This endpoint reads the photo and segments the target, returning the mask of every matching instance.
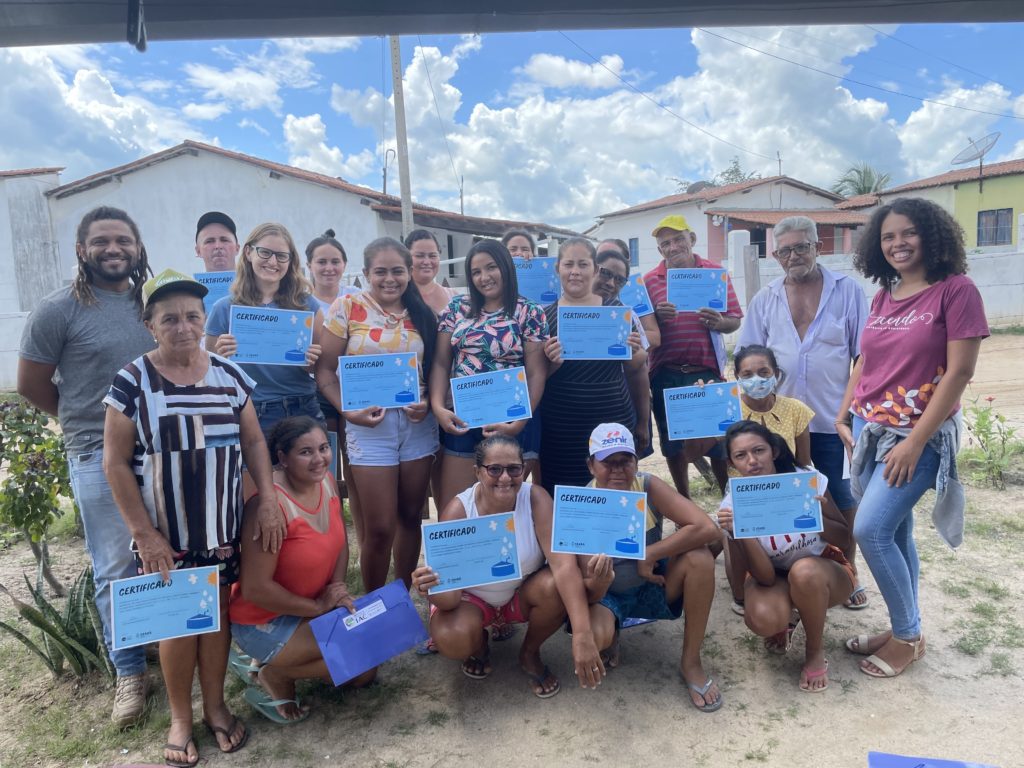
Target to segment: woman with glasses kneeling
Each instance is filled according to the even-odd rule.
[[[694,504],[657,477],[638,470],[636,450],[632,434],[621,424],[599,424],[590,436],[588,466],[593,479],[588,487],[646,493],[646,558],[642,560],[613,559],[614,576],[606,591],[590,609],[592,626],[607,667],[618,667],[619,630],[627,617],[659,620],[685,618],[680,672],[694,706],[702,712],[715,712],[722,706],[722,698],[714,679],[704,671],[700,655],[714,592],[714,559],[707,546],[718,538],[719,532],[712,520]],[[667,538],[661,539],[664,517],[676,524],[676,530]],[[581,567],[586,567],[586,557],[580,556]]]
[[[530,680],[533,693],[540,698],[550,698],[560,691],[560,682],[540,658],[540,646],[562,625],[567,613],[574,626],[573,647],[575,670],[582,687],[596,687],[605,673],[592,635],[583,578],[572,555],[551,553],[552,500],[545,490],[523,480],[523,451],[515,438],[500,434],[483,439],[476,448],[476,483],[453,499],[441,513],[441,521],[468,519],[513,511],[522,580],[451,591],[428,596],[428,589],[441,583],[438,574],[427,566],[418,567],[412,574],[413,585],[431,604],[430,633],[440,654],[462,661],[462,671],[467,677],[482,680],[492,672],[487,627],[499,620],[509,623],[529,624],[519,654],[519,665]]]

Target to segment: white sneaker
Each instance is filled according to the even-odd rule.
[[[116,683],[115,700],[111,716],[112,721],[120,727],[124,728],[135,724],[144,712],[146,700],[149,690],[149,682],[147,674],[143,672],[136,675],[118,677]]]

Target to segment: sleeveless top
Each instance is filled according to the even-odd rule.
[[[465,590],[495,607],[500,607],[510,601],[525,578],[542,567],[545,561],[545,556],[537,538],[533,522],[530,498],[532,483],[524,481],[517,494],[513,517],[515,525],[516,543],[520,564],[522,579],[494,584],[473,587]],[[464,505],[467,520],[481,517],[476,504],[476,494],[479,483],[475,484],[456,496]]]
[[[637,560],[624,558],[613,558],[614,578],[608,590],[613,593],[620,594],[627,592],[643,584],[646,580],[639,576],[637,570]],[[654,507],[648,496],[646,508],[646,547],[659,542],[662,538],[663,517]],[[628,491],[649,493],[650,477],[649,473],[638,471]],[[587,487],[594,487],[594,480]]]

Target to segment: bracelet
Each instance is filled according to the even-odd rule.
[[[836,426],[844,425],[842,426],[852,427],[852,419],[846,419],[842,420],[836,420],[832,423]]]

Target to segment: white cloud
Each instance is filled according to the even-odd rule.
[[[579,61],[543,53],[532,55],[521,71],[534,82],[546,86],[558,88],[568,88],[577,87],[589,89],[605,89],[614,87],[620,84],[619,78],[623,76],[624,61],[619,55],[606,55],[601,57],[600,64],[596,63],[589,64]]]
[[[255,130],[259,133],[265,136],[269,136],[269,131],[259,123],[249,118],[244,118],[237,123],[239,128],[251,128]]]
[[[230,101],[247,110],[266,108],[276,112],[281,108],[283,102],[279,94],[280,83],[269,74],[247,66],[237,66],[229,70],[222,70],[205,64],[189,63],[184,68],[189,84],[203,91],[206,99]]]
[[[174,88],[173,82],[159,79],[148,79],[146,80],[140,80],[132,82],[134,88],[146,93],[164,93]]]
[[[340,148],[328,146],[325,126],[320,114],[313,114],[303,117],[297,117],[288,113],[283,124],[285,140],[289,154],[288,164],[316,172],[348,179],[357,179],[367,174],[375,164],[375,155],[366,148],[357,154],[346,157]]]
[[[205,103],[201,104],[193,103],[188,103],[181,108],[183,113],[187,117],[194,120],[214,120],[228,113],[231,109],[229,105],[224,103]]]

